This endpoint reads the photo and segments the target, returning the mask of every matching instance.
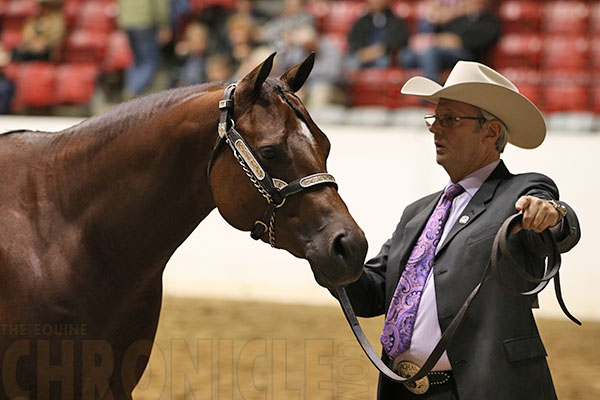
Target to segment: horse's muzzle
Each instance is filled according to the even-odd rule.
[[[308,254],[308,259],[318,284],[329,289],[336,289],[347,285],[355,281],[360,277],[367,251],[367,242],[363,232],[359,228],[351,231],[343,230],[333,235],[331,240],[327,244],[328,248],[321,252],[317,252],[312,254]]]

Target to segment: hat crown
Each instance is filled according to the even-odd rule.
[[[491,84],[504,87],[513,91],[519,93],[518,88],[505,77],[494,70],[480,63],[468,61],[459,61],[451,71],[443,87],[448,87],[454,85],[464,83],[482,83]]]

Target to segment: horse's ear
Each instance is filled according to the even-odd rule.
[[[303,85],[307,79],[314,65],[315,53],[311,51],[311,54],[302,62],[292,67],[283,73],[280,78],[281,81],[287,84],[287,85],[292,92],[297,92]]]
[[[273,62],[276,52],[274,52],[262,63],[249,73],[241,79],[239,84],[238,89],[243,92],[245,96],[250,97],[255,97],[260,91],[262,85],[269,75],[273,66]]]

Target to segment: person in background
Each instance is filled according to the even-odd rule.
[[[367,0],[367,13],[357,19],[350,31],[348,37],[348,49],[349,53],[346,65],[348,69],[355,69],[367,67],[388,67],[392,62],[392,58],[408,44],[409,36],[409,31],[404,21],[394,14],[389,6],[390,0]]]
[[[13,82],[3,73],[3,68],[10,63],[11,58],[9,52],[7,51],[0,45],[0,114],[9,114],[11,111],[11,103],[15,93],[15,86]]]
[[[287,60],[288,65],[292,66],[302,61],[311,53],[315,52],[315,60],[313,68],[308,79],[299,93],[305,105],[310,109],[315,109],[332,104],[342,104],[344,101],[344,93],[341,87],[343,80],[344,56],[342,52],[335,43],[325,36],[320,36],[315,28],[309,26],[297,30],[294,36],[294,40],[297,50],[295,54],[296,58]]]
[[[199,22],[195,21],[189,23],[186,28],[182,39],[175,46],[175,54],[181,65],[178,69],[175,86],[184,86],[194,84],[203,83],[207,81],[206,70],[206,61],[208,57],[207,51],[209,39],[209,32],[208,27]]]
[[[269,47],[278,53],[273,70],[274,74],[281,73],[298,62],[298,44],[296,38],[297,32],[305,28],[316,28],[314,17],[306,10],[306,0],[285,0],[280,14],[275,17],[263,25],[259,31],[256,40]]]
[[[540,112],[509,80],[490,68],[477,62],[458,61],[443,86],[423,77],[413,77],[402,88],[402,94],[416,96],[435,105],[434,114],[425,116],[425,123],[430,132],[436,162],[444,168],[449,178],[444,189],[420,199],[406,207],[393,235],[382,247],[378,255],[367,262],[358,281],[345,288],[357,315],[371,317],[386,314],[381,336],[383,351],[382,359],[391,369],[415,372],[426,360],[471,292],[482,278],[489,262],[496,233],[507,218],[521,212],[522,221],[517,231],[507,240],[512,258],[532,275],[540,276],[545,267],[545,254],[535,253],[532,244],[533,234],[549,228],[561,252],[570,251],[580,240],[579,222],[573,209],[559,198],[558,188],[550,178],[538,173],[511,174],[501,159],[506,143],[530,150],[542,144],[546,134],[546,125]],[[532,313],[536,300],[535,296],[516,296],[500,287],[498,282],[489,279],[482,287],[465,316],[454,339],[426,377],[429,385],[396,384],[382,375],[379,382],[378,399],[446,399],[547,400],[556,398],[544,347]],[[531,289],[531,283],[502,271],[510,286],[521,292]]]
[[[126,32],[134,57],[134,63],[125,71],[124,88],[124,98],[128,99],[136,97],[146,92],[152,85],[153,79],[161,61],[161,46],[167,44],[171,39],[172,33],[170,28],[169,11],[169,0],[118,0],[119,12],[117,18],[117,25]]]
[[[248,58],[256,46],[257,46],[256,37],[257,28],[249,15],[242,13],[235,13],[229,17],[226,23],[227,41],[228,48],[227,52],[231,59],[233,64],[232,69],[235,70]]]
[[[206,61],[206,65],[205,69],[206,73],[206,78],[207,82],[221,82],[226,83],[231,81],[233,75],[233,71],[231,61],[227,55],[223,54],[215,54],[209,56]]]
[[[36,15],[27,19],[23,28],[23,32],[22,39],[12,51],[12,61],[51,61],[56,62],[60,61],[63,46],[66,33],[66,21],[62,11],[63,4],[61,0],[38,0],[39,8]]]
[[[452,68],[459,60],[481,61],[486,54],[499,40],[501,33],[501,23],[498,18],[489,11],[487,5],[487,0],[455,0],[450,4],[442,4],[450,0],[428,0],[430,11],[419,24],[421,32],[431,34],[427,45],[422,48],[408,48],[400,54],[400,65],[406,68],[419,68],[428,79],[438,82],[442,79],[441,74],[443,70]]]

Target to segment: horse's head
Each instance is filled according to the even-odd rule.
[[[318,283],[329,288],[337,288],[354,281],[360,276],[367,248],[365,236],[350,214],[326,170],[326,162],[330,148],[329,140],[313,121],[303,104],[295,94],[304,84],[313,66],[314,56],[310,56],[303,62],[289,69],[276,79],[267,78],[271,70],[274,54],[238,82],[232,97],[233,101],[229,109],[234,129],[227,132],[238,133],[248,145],[249,151],[235,146],[238,159],[230,150],[221,150],[210,171],[211,186],[215,202],[222,216],[233,226],[241,230],[249,231],[276,247],[285,249],[294,255],[308,260]],[[251,159],[240,163],[242,152]],[[226,128],[221,125],[221,134],[232,125],[228,120]],[[261,178],[260,170],[264,170],[266,177]],[[309,180],[297,181],[302,178],[313,176]],[[230,142],[237,142],[231,136],[227,136]],[[276,217],[271,221],[270,212]]]

